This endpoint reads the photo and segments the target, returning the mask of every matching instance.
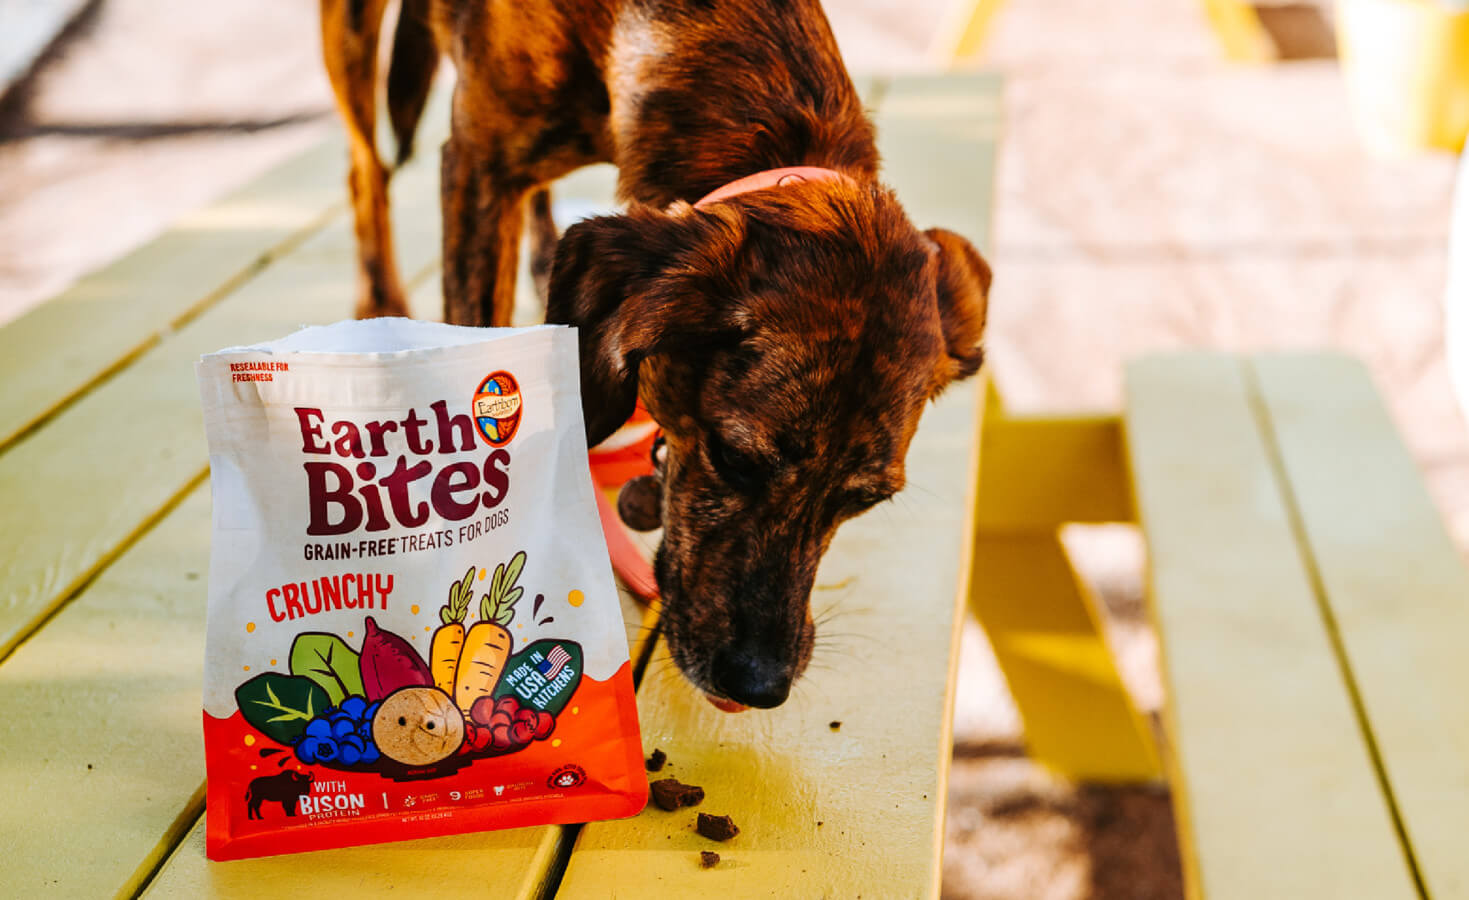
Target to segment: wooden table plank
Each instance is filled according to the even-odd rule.
[[[1254,367],[1307,545],[1311,548],[1332,625],[1344,652],[1428,897],[1469,897],[1469,857],[1462,842],[1469,831],[1469,713],[1464,697],[1469,677],[1469,576],[1413,461],[1361,362],[1338,355],[1258,357]]]
[[[928,410],[909,455],[910,488],[897,503],[844,525],[821,567],[818,583],[844,586],[816,599],[818,613],[831,604],[837,612],[826,628],[841,635],[818,640],[818,660],[781,709],[731,716],[717,711],[683,682],[664,655],[655,656],[638,695],[644,742],[670,754],[668,774],[705,787],[708,797],[698,811],[732,815],[744,832],[727,845],[716,845],[692,833],[693,809],[670,815],[652,806],[636,819],[588,825],[581,833],[558,898],[677,896],[694,884],[725,897],[937,897],[946,766],[951,751],[952,671],[960,610],[956,595],[964,517],[962,489],[975,396],[967,385]],[[726,858],[715,870],[698,871],[698,850],[715,849]]]
[[[334,139],[288,162],[208,209],[192,213],[149,244],[84,278],[0,331],[0,380],[8,386],[0,395],[0,448],[141,352],[153,346],[174,327],[248,281],[277,258],[345,210],[343,174],[344,142]]]
[[[1322,897],[1413,898],[1417,895],[1323,623],[1266,442],[1260,432],[1240,360],[1231,356],[1202,354],[1142,360],[1127,367],[1125,421],[1139,516],[1149,541],[1152,609],[1163,649],[1175,798],[1190,896],[1215,900]]]
[[[203,806],[204,763],[199,711],[210,511],[207,488],[195,489],[170,518],[146,536],[0,668],[0,757],[6,786],[0,808],[0,834],[5,834],[6,860],[0,867],[0,897],[91,897],[131,896],[181,837]]]
[[[69,288],[0,330],[0,382],[8,386],[0,395],[0,450],[210,307],[222,300],[332,221],[341,221],[346,207],[346,148],[339,129],[330,138],[308,151],[290,159],[211,206],[185,215],[162,235],[127,256],[85,276]],[[447,134],[449,90],[438,90],[425,113],[417,168],[438,169],[437,143]]]
[[[726,897],[925,897],[938,895],[946,780],[951,747],[953,677],[959,631],[961,551],[968,513],[964,487],[971,479],[977,391],[975,380],[953,388],[926,412],[908,457],[909,487],[895,503],[844,525],[823,562],[817,584],[842,586],[815,596],[816,613],[833,607],[827,658],[819,628],[817,660],[783,708],[731,716],[717,711],[685,683],[660,651],[638,691],[645,746],[669,753],[669,774],[704,787],[708,796],[698,811],[732,816],[743,832],[728,844],[715,844],[693,833],[694,809],[671,815],[653,806],[634,819],[588,825],[580,832],[558,898],[680,896],[696,889]],[[988,235],[997,79],[981,75],[971,79],[898,79],[882,95],[877,118],[888,178],[920,224],[943,224],[982,243]],[[711,871],[698,870],[698,850],[715,849],[726,859]],[[938,165],[948,165],[947,179],[933,174]]]
[[[271,900],[295,896],[359,898],[393,893],[410,898],[461,898],[479,900],[536,900],[543,896],[564,829],[557,827],[528,828],[397,842],[294,855],[213,863],[204,857],[204,824],[202,818],[142,896],[149,899],[256,898]]]
[[[338,219],[136,360],[0,455],[0,494],[8,501],[0,517],[0,598],[0,659],[4,658],[24,636],[202,478],[207,459],[193,365],[200,354],[233,345],[282,336],[304,323],[327,322],[350,316],[354,290],[354,243],[348,222]],[[394,199],[414,227],[399,229],[398,246],[402,272],[411,273],[431,267],[439,252],[437,166],[422,160],[401,172],[394,183]],[[138,272],[127,292],[142,297],[173,277],[167,269]]]

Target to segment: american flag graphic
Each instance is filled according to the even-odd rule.
[[[554,679],[557,675],[571,659],[569,655],[561,645],[555,645],[545,659],[536,667],[547,680]]]

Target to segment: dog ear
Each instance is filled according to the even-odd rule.
[[[638,206],[621,215],[594,217],[570,226],[558,243],[548,288],[546,322],[578,327],[582,400],[588,443],[593,446],[605,439],[630,417],[636,404],[640,363],[654,354],[692,349],[733,328],[707,298],[728,294],[728,286],[721,283],[719,260],[732,256],[717,250],[740,246],[735,220],[699,213],[680,203],[668,213]]]
[[[952,381],[972,376],[980,367],[984,358],[981,344],[986,324],[988,295],[993,276],[989,265],[968,240],[945,229],[931,228],[924,233],[938,246],[938,273],[936,283],[936,296],[948,356],[935,374],[934,394]]]

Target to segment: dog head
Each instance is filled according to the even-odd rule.
[[[843,179],[754,192],[698,209],[679,203],[665,211],[642,208],[576,223],[560,239],[550,285],[546,320],[579,327],[583,405],[589,444],[601,442],[629,417],[639,396],[663,429],[667,444],[661,504],[663,540],[654,566],[662,598],[662,628],[674,660],[688,679],[724,708],[779,706],[809,660],[815,636],[809,601],[818,563],[840,523],[891,497],[905,485],[904,458],[925,404],[951,382],[979,369],[990,271],[976,249],[953,232],[915,229],[889,190]]]

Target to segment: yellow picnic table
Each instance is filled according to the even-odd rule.
[[[337,136],[206,209],[188,215],[165,234],[0,330],[0,598],[0,755],[6,789],[0,803],[0,897],[395,895],[436,897],[679,897],[706,891],[729,897],[933,897],[938,895],[951,715],[979,382],[957,386],[927,412],[909,457],[909,489],[900,502],[844,526],[821,569],[814,602],[819,615],[832,614],[811,671],[780,710],[731,717],[715,710],[677,678],[630,607],[629,638],[652,657],[638,692],[645,745],[668,753],[671,774],[707,790],[703,811],[732,815],[742,830],[715,869],[700,870],[697,851],[712,846],[692,831],[693,810],[674,815],[654,808],[625,821],[524,829],[227,863],[205,861],[201,825],[204,779],[200,703],[210,517],[205,448],[192,364],[202,352],[278,337],[303,324],[343,319],[352,309],[353,242],[345,205],[345,149]],[[886,175],[920,226],[943,224],[986,246],[999,115],[999,80],[982,75],[867,80],[861,85],[878,124]],[[437,155],[427,150],[398,174],[393,184],[399,259],[418,316],[439,317]],[[554,189],[561,223],[611,206],[612,173],[597,167],[575,174]],[[428,116],[422,148],[435,147],[448,120],[441,105]]]
[[[1148,778],[1159,758],[1116,685],[1094,602],[1071,570],[1058,530],[1068,522],[1137,522],[1149,551],[1148,599],[1159,641],[1167,700],[1162,723],[1187,894],[1210,900],[1297,900],[1308,898],[1469,898],[1469,703],[1469,576],[1364,365],[1337,353],[1304,352],[1251,355],[1197,352],[1139,358],[1127,367],[1123,409],[1117,414],[1063,417],[1015,414],[992,392],[986,405],[981,446],[972,604],[988,630],[1023,717],[1030,754],[1074,776],[1117,780]]]

